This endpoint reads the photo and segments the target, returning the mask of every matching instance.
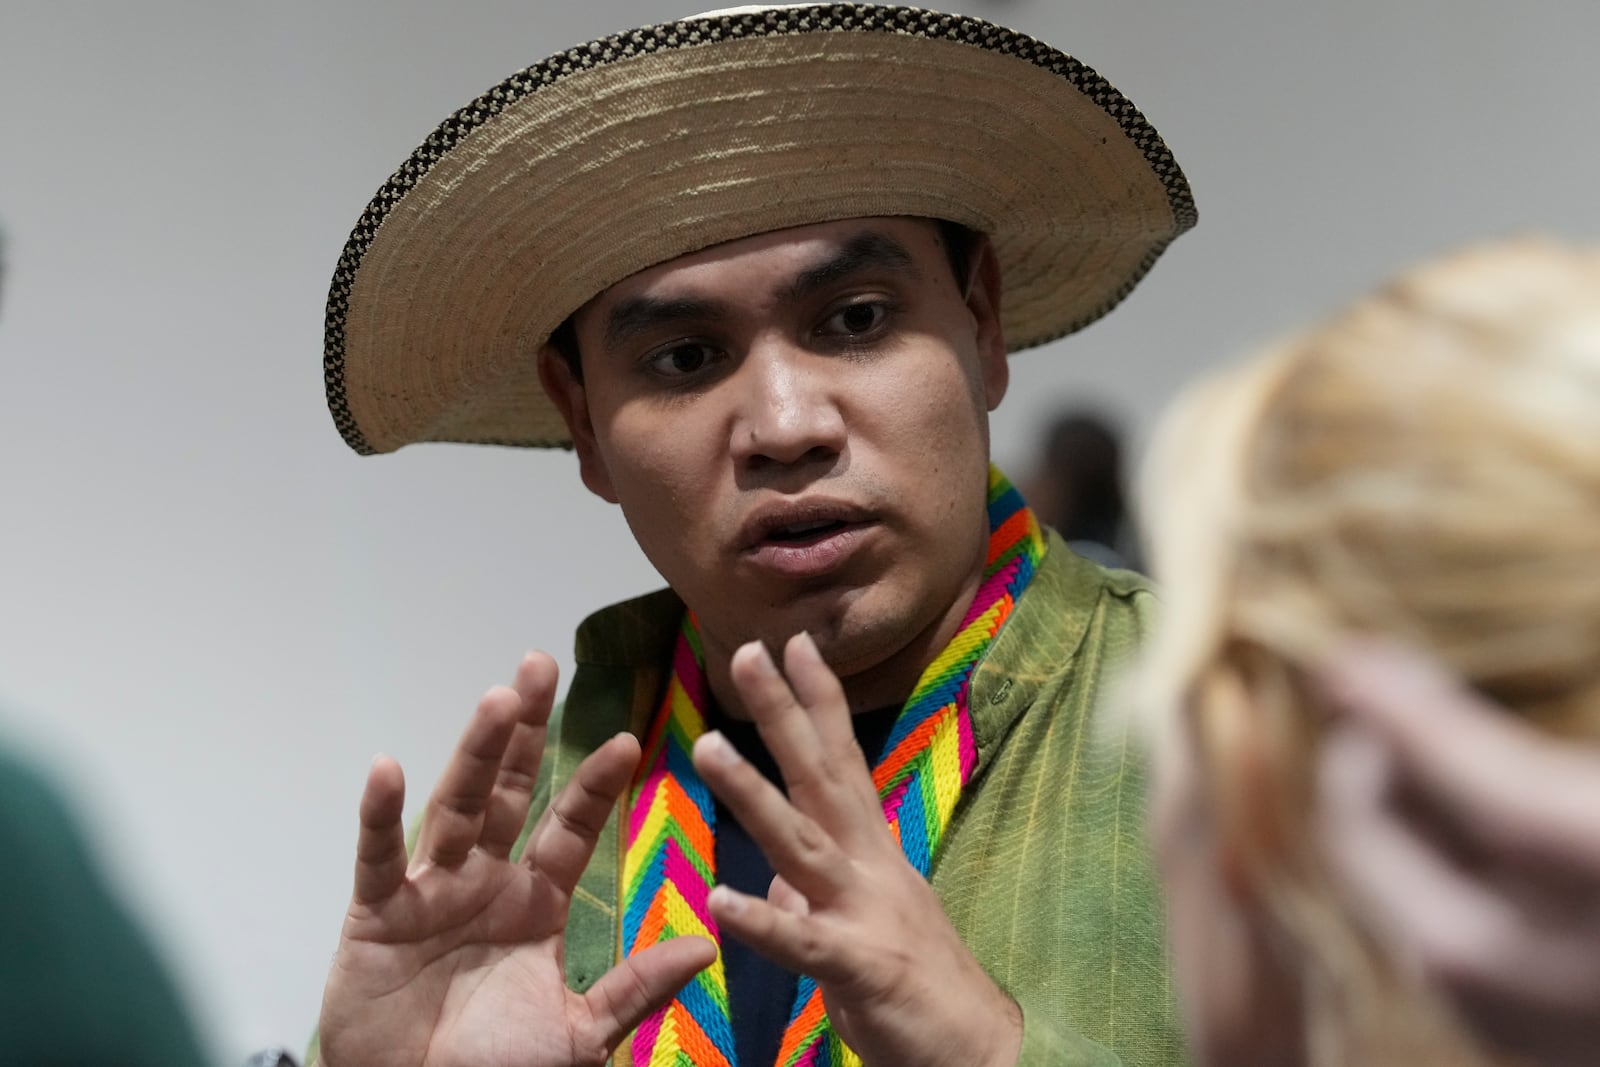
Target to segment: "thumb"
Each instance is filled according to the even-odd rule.
[[[689,980],[715,960],[717,947],[706,938],[682,935],[625,958],[604,974],[584,996],[607,1052],[611,1051],[652,1012],[668,1002]]]

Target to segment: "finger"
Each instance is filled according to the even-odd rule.
[[[824,906],[846,890],[852,877],[850,860],[822,825],[794,807],[782,792],[734,749],[721,733],[713,731],[699,737],[692,752],[693,764],[709,788],[726,804],[736,820],[761,849],[775,871],[816,906]]]
[[[692,936],[674,938],[627,957],[597,980],[584,997],[603,1040],[605,1053],[609,1053],[652,1012],[663,1005],[697,973],[713,963],[717,949],[708,939]]]
[[[752,641],[738,649],[730,661],[730,677],[740,693],[762,739],[781,772],[788,795],[795,807],[817,818],[830,831],[851,839],[872,825],[865,821],[859,789],[835,772],[815,723],[797,701],[789,684],[778,671],[764,645]]]
[[[732,934],[770,960],[791,971],[808,975],[824,985],[860,977],[862,973],[849,942],[830,936],[830,929],[816,917],[781,908],[765,900],[736,891],[725,885],[716,885],[707,898],[707,905],[722,934]]]
[[[627,788],[639,760],[639,744],[631,734],[617,734],[583,760],[571,778],[542,815],[530,838],[522,862],[546,876],[563,896],[569,896],[590,859],[597,840],[623,791]]]
[[[1334,709],[1371,728],[1392,747],[1402,766],[1465,831],[1480,840],[1523,852],[1553,855],[1600,876],[1600,822],[1593,813],[1600,810],[1600,754],[1545,736],[1468,690],[1431,661],[1388,644],[1365,642],[1347,647],[1324,666],[1319,678]]]
[[[871,776],[871,769],[859,745],[847,699],[837,676],[826,663],[810,634],[804,630],[790,639],[785,648],[785,673],[794,695],[809,717],[822,745],[825,759],[842,784],[855,788],[861,799],[875,812],[881,811],[881,804]]]
[[[513,687],[521,700],[521,709],[501,763],[493,791],[489,799],[479,843],[485,851],[498,858],[507,859],[527,820],[546,739],[547,727],[556,688],[558,669],[553,659],[543,653],[529,652],[519,664]]]
[[[386,756],[378,756],[369,770],[359,809],[360,828],[358,836],[353,899],[364,904],[376,904],[388,898],[404,884],[407,865],[404,828],[402,822],[404,799],[403,773],[398,763]]]
[[[1329,737],[1318,769],[1319,828],[1335,874],[1379,927],[1376,932],[1428,977],[1455,989],[1488,990],[1556,1003],[1569,999],[1572,990],[1593,987],[1596,968],[1589,952],[1569,935],[1542,930],[1499,888],[1455,866],[1430,838],[1386,802],[1389,782],[1381,767],[1385,754],[1374,741],[1347,728]]]
[[[521,708],[521,699],[515,691],[502,685],[490,689],[481,700],[425,808],[413,863],[452,867],[463,861],[480,840],[487,804]]]

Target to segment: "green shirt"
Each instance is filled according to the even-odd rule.
[[[933,865],[931,881],[950,919],[978,960],[1022,1008],[1025,1028],[1018,1067],[1173,1067],[1184,1062],[1163,945],[1158,890],[1143,823],[1144,783],[1134,740],[1093,715],[1117,669],[1145,636],[1155,599],[1145,579],[1126,571],[1108,571],[1074,554],[1052,532],[1050,547],[1026,592],[972,678],[969,704],[979,759]],[[576,672],[550,737],[523,838],[584,756],[620,730],[642,735],[657,706],[684,608],[675,595],[665,590],[601,610],[583,623],[576,637]],[[623,842],[614,813],[571,900],[564,961],[570,986],[584,991],[619,959],[619,874]]]
[[[973,677],[969,700],[979,760],[935,860],[931,880],[952,922],[986,970],[1024,1009],[1024,1039],[1019,1065],[1166,1067],[1184,1062],[1163,949],[1158,892],[1143,825],[1144,787],[1133,740],[1092,715],[1114,673],[1143,637],[1153,608],[1153,593],[1137,574],[1106,570],[1073,554],[1052,534],[1051,546],[1030,586]],[[576,671],[532,806],[538,814],[587,753],[622,729],[642,735],[658,701],[684,607],[669,590],[601,610],[579,628],[576,644]],[[566,968],[573,988],[585,989],[617,960],[620,840],[613,815],[574,894],[567,931]]]

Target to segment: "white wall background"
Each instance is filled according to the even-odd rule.
[[[269,1042],[299,1047],[313,1019],[348,888],[356,800],[369,758],[380,749],[400,757],[420,800],[477,696],[532,645],[569,657],[571,626],[590,609],[655,584],[616,513],[582,494],[569,455],[436,446],[368,460],[346,452],[324,411],[319,357],[325,288],[346,234],[374,190],[440,118],[509,72],[577,40],[686,12],[636,0],[560,5],[532,0],[73,3],[8,0],[0,8],[0,209],[8,266],[0,324],[0,688],[9,734],[35,738],[81,802],[111,871],[163,938],[223,1063]],[[1398,264],[1470,237],[1533,228],[1596,237],[1600,96],[1594,65],[1600,9],[1592,0],[1344,0],[1338,3],[1151,0],[967,0],[966,10],[1011,23],[1080,56],[1129,94],[1167,137],[1194,184],[1202,219],[1119,312],[1077,338],[1020,357],[995,433],[998,456],[1021,471],[1040,422],[1057,403],[1089,397],[1125,413],[1139,430],[1185,377],[1359,291]]]

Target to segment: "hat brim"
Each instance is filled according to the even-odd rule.
[[[1004,283],[1003,327],[1012,352],[1071,333],[1106,313],[1130,292],[1170,241],[1196,221],[1189,185],[1160,137],[1131,103],[1093,71],[1059,50],[981,20],[898,7],[821,5],[738,12],[661,24],[581,45],[513,75],[441,124],[377,193],[351,235],[334,275],[327,308],[324,371],[330,409],[347,443],[360,453],[386,452],[422,440],[562,447],[571,441],[536,379],[536,354],[555,327],[597,293],[642,269],[722,242],[789,227],[853,217],[918,216],[955,221],[991,236]]]

